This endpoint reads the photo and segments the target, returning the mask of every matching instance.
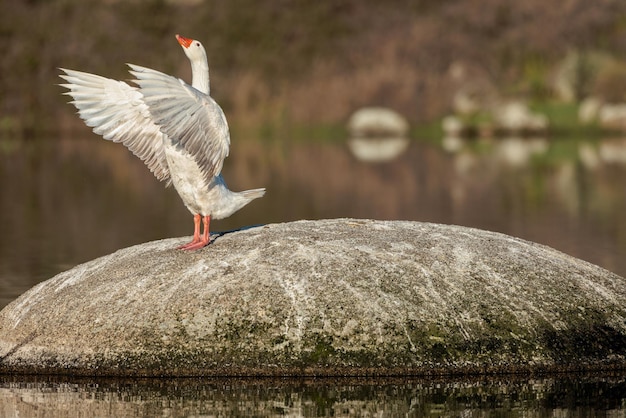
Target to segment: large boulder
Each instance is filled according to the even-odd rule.
[[[544,246],[500,234],[462,227],[413,222],[338,219],[274,224],[223,234],[203,250],[189,252],[173,249],[185,239],[170,239],[133,246],[78,266],[34,287],[0,312],[0,372],[79,374],[84,375],[380,375],[565,370],[617,368],[626,366],[626,281],[617,275]]]

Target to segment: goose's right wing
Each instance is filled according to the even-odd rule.
[[[163,147],[163,134],[158,126],[154,122],[140,92],[135,88],[123,82],[110,79],[96,75],[68,69],[60,69],[66,73],[59,76],[68,82],[60,85],[70,90],[64,93],[75,99],[71,102],[77,108],[80,116],[93,131],[108,140],[121,143],[144,162],[150,170],[160,181],[171,182],[170,175]]]
[[[137,78],[132,81],[138,84],[144,101],[147,105],[154,121],[171,140],[176,141],[190,154],[200,168],[207,183],[221,172],[224,160],[229,154],[230,139],[228,126],[225,115],[219,105],[208,95],[201,92],[179,79],[151,69],[132,64],[128,64],[131,68],[130,72]]]

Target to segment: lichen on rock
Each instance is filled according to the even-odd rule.
[[[144,376],[222,375],[392,375],[618,368],[626,366],[626,280],[601,268],[538,244],[496,233],[463,227],[414,222],[335,219],[274,224],[221,234],[208,247],[191,253],[174,249],[184,238],[157,241],[131,247],[75,267],[34,287],[0,312],[0,372],[12,372]]]

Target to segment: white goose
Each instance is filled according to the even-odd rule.
[[[69,89],[65,94],[71,96],[80,116],[93,131],[108,140],[121,143],[144,162],[153,174],[167,185],[173,184],[184,203],[194,216],[194,240],[178,248],[190,250],[202,248],[210,242],[209,224],[211,219],[221,219],[229,216],[251,201],[264,195],[265,188],[234,192],[228,189],[220,173],[225,159],[229,153],[230,137],[226,118],[220,106],[210,97],[209,72],[206,51],[200,42],[176,34],[177,39],[191,63],[193,80],[191,87],[180,79],[140,66],[128,64],[138,87],[96,75],[67,69],[61,69],[65,74],[60,76],[68,83],[60,85]],[[205,227],[201,235],[201,221]]]

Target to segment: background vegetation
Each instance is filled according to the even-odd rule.
[[[358,106],[381,105],[397,109],[413,123],[429,122],[447,113],[455,83],[450,70],[459,64],[490,79],[499,91],[533,100],[551,101],[554,93],[550,81],[558,64],[572,51],[582,54],[599,51],[621,60],[626,54],[626,3],[622,0],[552,0],[548,6],[544,0],[394,0],[382,2],[370,0],[319,1],[315,0],[207,0],[167,1],[65,0],[49,1],[27,0],[4,0],[0,1],[0,133],[29,137],[43,130],[69,130],[81,124],[60,92],[57,67],[69,67],[121,79],[129,78],[124,62],[138,63],[186,78],[190,77],[189,65],[173,37],[176,32],[203,41],[210,57],[213,96],[222,104],[232,125],[239,128],[289,130],[305,126],[340,125]],[[625,100],[626,72],[617,65],[614,75],[592,83],[581,65],[577,80],[578,97],[595,88],[611,95],[611,100]]]

